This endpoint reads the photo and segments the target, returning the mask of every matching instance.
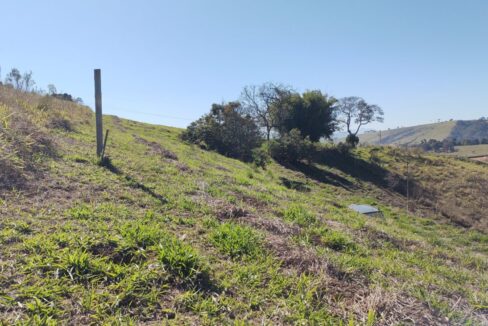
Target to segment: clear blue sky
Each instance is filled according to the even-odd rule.
[[[336,97],[357,95],[385,109],[384,128],[432,122],[438,119],[473,119],[488,115],[488,0],[414,0],[405,1],[381,0],[291,1],[279,0],[107,1],[94,0],[72,1],[0,0],[2,35],[0,39],[0,63],[3,78],[6,71],[13,67],[34,72],[34,78],[42,88],[53,82],[58,89],[83,98],[86,104],[93,106],[93,68],[102,68],[104,113],[165,125],[184,126],[207,111],[213,102],[237,99],[243,86],[271,81],[286,83],[299,90],[320,89]]]

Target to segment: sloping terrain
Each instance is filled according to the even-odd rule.
[[[426,156],[397,149],[362,148],[352,155],[342,157],[333,151],[318,164],[285,167],[272,162],[265,170],[180,142],[178,129],[140,123],[109,116],[104,117],[104,126],[110,130],[107,152],[111,159],[100,165],[94,158],[95,145],[93,115],[88,108],[50,98],[0,88],[1,148],[0,172],[0,323],[51,324],[158,324],[162,321],[177,324],[337,324],[346,323],[373,325],[410,324],[488,324],[488,236],[486,232],[486,197],[488,166],[447,157]],[[365,217],[350,211],[347,206],[352,203],[376,204],[383,212],[384,217]],[[465,220],[465,210],[474,214]],[[406,208],[408,183],[409,213]],[[464,227],[452,222],[464,221]]]
[[[424,139],[428,140],[431,139],[435,139],[441,141],[449,137],[456,124],[456,121],[449,121],[437,123],[429,124],[398,128],[381,131],[381,145],[410,145],[419,144]],[[369,132],[359,136],[361,144],[380,145],[380,132]]]
[[[476,140],[488,139],[488,120],[472,120],[466,121],[460,120],[458,121],[450,121],[392,129],[386,130],[379,132],[368,132],[360,135],[360,143],[365,144],[376,145],[380,144],[380,138],[382,145],[412,145],[419,144],[423,139],[427,140],[434,139],[440,141],[448,138],[460,141],[465,140]]]

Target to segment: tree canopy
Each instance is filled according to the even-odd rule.
[[[346,97],[339,100],[337,108],[338,114],[338,122],[344,125],[348,133],[347,142],[354,146],[356,145],[359,140],[358,135],[361,127],[372,122],[382,122],[384,121],[383,117],[384,113],[380,106],[369,104],[363,99],[359,97]]]
[[[335,99],[318,90],[315,90],[306,92],[301,95],[297,93],[293,93],[276,103],[277,108],[273,111],[277,122],[277,128],[281,135],[289,133],[293,129],[297,129],[303,137],[309,137],[310,141],[315,142],[319,141],[323,137],[328,138],[332,135],[336,128],[335,116],[334,109]]]
[[[182,135],[183,139],[194,143],[201,144],[212,150],[215,150],[224,155],[248,161],[252,160],[253,150],[261,144],[262,140],[259,128],[250,115],[242,113],[242,108],[239,102],[230,102],[222,104],[213,104],[210,112],[191,124]]]

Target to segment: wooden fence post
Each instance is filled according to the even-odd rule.
[[[103,151],[103,135],[102,112],[102,105],[101,82],[101,69],[94,69],[95,91],[95,98],[96,120],[96,138],[97,144],[96,153],[100,159]]]

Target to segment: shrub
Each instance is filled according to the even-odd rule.
[[[341,142],[336,146],[338,153],[342,155],[347,155],[351,151],[352,147],[350,144]]]
[[[210,236],[210,238],[214,245],[222,252],[234,258],[245,256],[254,256],[260,249],[261,238],[255,231],[248,227],[229,223],[224,223],[214,230]]]
[[[359,142],[359,137],[353,134],[348,134],[348,136],[346,138],[346,143],[352,147],[353,148],[355,148]]]
[[[271,159],[268,153],[266,148],[260,147],[252,150],[252,160],[254,164],[258,167],[265,169],[267,164],[269,163]]]
[[[260,145],[262,141],[259,128],[250,116],[241,114],[241,105],[237,102],[231,102],[226,104],[213,104],[211,112],[194,122],[183,132],[181,136],[183,140],[194,143],[211,150],[215,150],[221,154],[246,161],[252,161],[252,150]]]
[[[315,147],[313,143],[308,138],[303,138],[298,129],[292,129],[289,133],[285,134],[280,138],[276,140],[272,140],[269,145],[270,155],[275,159],[280,162],[297,163],[303,160],[311,161],[312,157],[315,152]]]

